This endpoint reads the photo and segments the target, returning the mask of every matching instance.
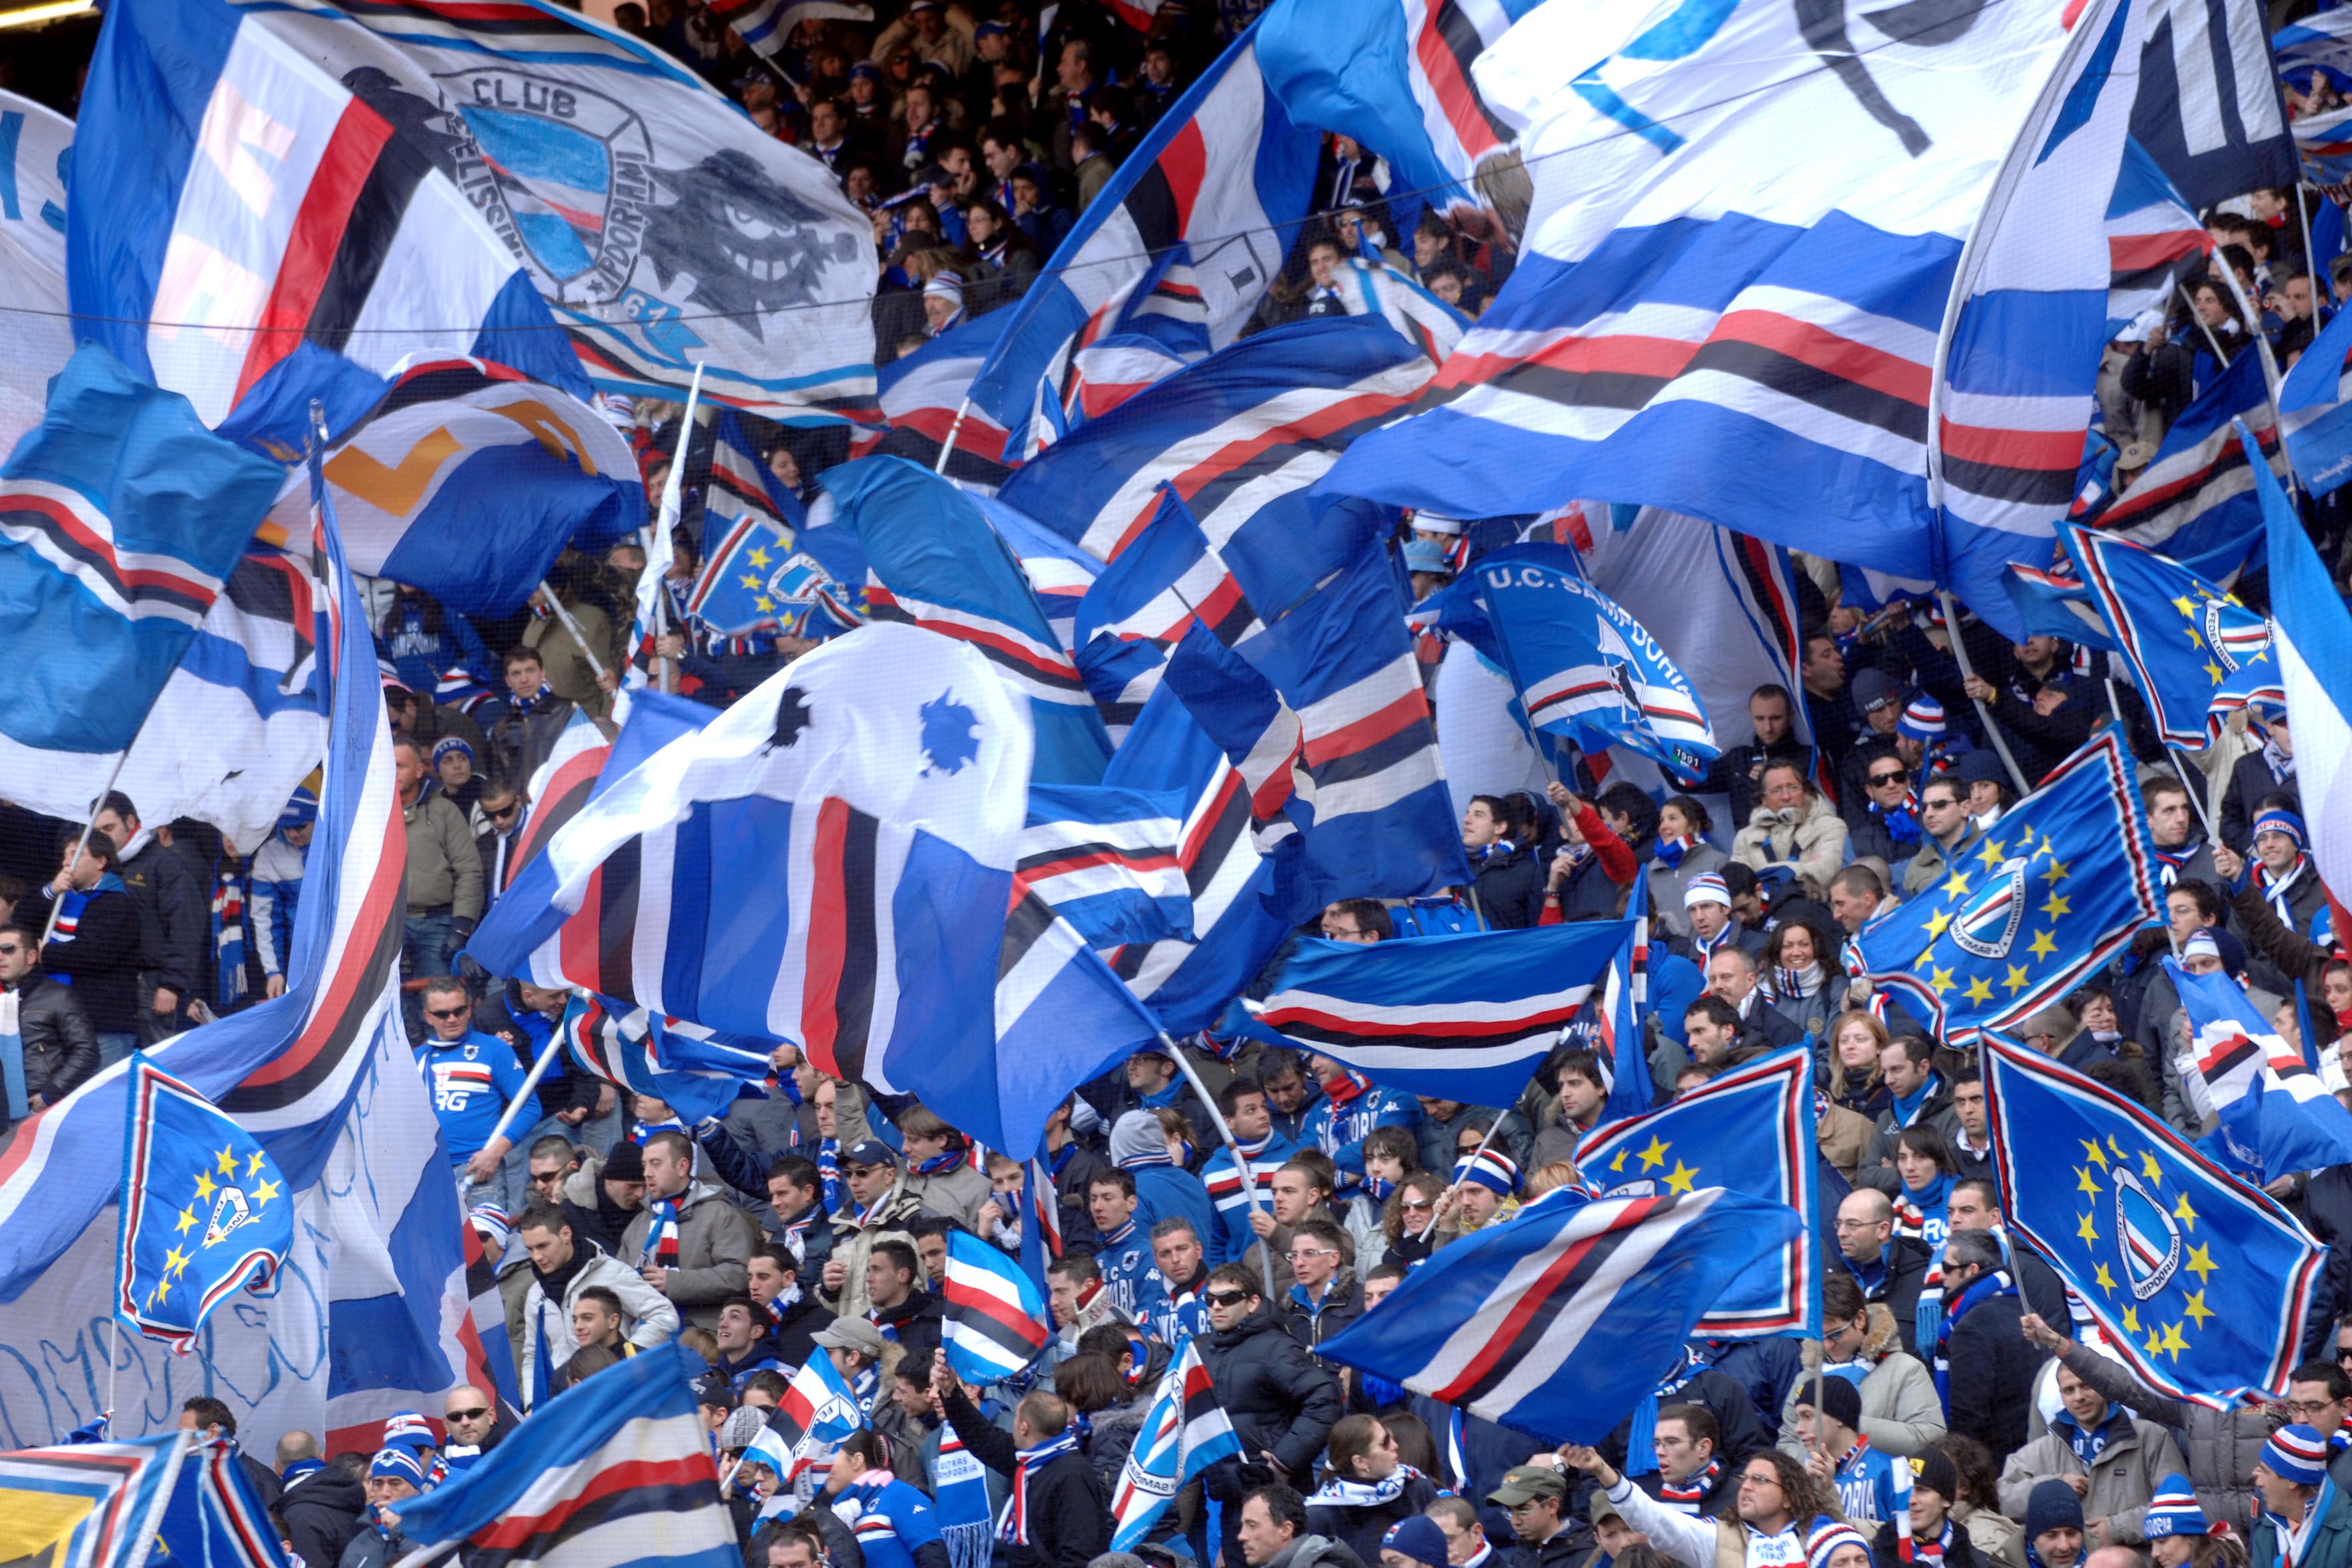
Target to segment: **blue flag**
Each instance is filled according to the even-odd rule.
[[[2144,1109],[2038,1053],[1994,1034],[1983,1036],[1988,1116],[2003,1207],[2011,1226],[2052,1262],[2136,1376],[2168,1394],[2221,1406],[2245,1395],[2280,1396],[2297,1357],[2324,1251],[2274,1200],[2222,1172]]]
[[[125,751],[186,650],[281,483],[282,468],[207,431],[184,398],[152,386],[94,343],[79,350],[55,380],[46,413],[0,469],[0,618],[18,679],[16,693],[0,712],[0,732],[28,747],[83,753]]]
[[[1241,1445],[1194,1344],[1188,1339],[1181,1343],[1149,1405],[1113,1492],[1111,1508],[1114,1522],[1112,1551],[1128,1551],[1145,1539],[1176,1493],[1219,1459],[1242,1453]]]
[[[1053,1336],[1049,1308],[1038,1286],[1010,1257],[973,1234],[959,1229],[950,1232],[944,1278],[938,1287],[944,1307],[941,1344],[957,1376],[976,1386],[985,1386],[1017,1373],[1045,1350]]]
[[[661,1099],[689,1126],[726,1113],[747,1086],[766,1077],[771,1068],[767,1051],[730,1042],[740,1039],[575,991],[567,1004],[561,1026],[567,1052],[574,1062],[592,1076],[626,1090]]]
[[[2164,911],[2152,873],[2154,852],[2121,727],[2102,730],[1982,835],[1939,881],[1869,925],[1854,940],[1848,969],[1920,1012],[1938,1034],[1958,1047],[2058,1002]]]
[[[2262,1173],[2259,1180],[2352,1162],[2352,1115],[2334,1098],[2305,1058],[2261,1015],[2238,983],[2223,973],[2191,974],[2168,958],[2165,964],[2188,1016],[2198,1079],[2183,1084],[2198,1111],[2219,1114],[2217,1135],[2230,1159]]]
[[[2242,354],[2200,391],[2196,398],[2168,427],[2152,460],[2126,489],[2086,521],[2103,531],[2117,533],[2182,561],[2199,559],[2251,538],[2260,528],[2260,508],[2253,492],[2248,455],[2238,440],[2231,423],[2242,418],[2256,427],[2263,460],[2276,472],[2284,471],[2260,354]],[[2316,341],[2299,363],[2309,366],[2323,350]]]
[[[1706,1309],[1761,1257],[1786,1246],[1804,1223],[1790,1206],[1711,1187],[1668,1195],[1593,1199],[1571,1188],[1555,1191],[1507,1222],[1475,1232],[1446,1247],[1443,1267],[1416,1268],[1379,1307],[1319,1348],[1322,1360],[1359,1368],[1480,1417],[1554,1442],[1596,1443],[1624,1419],[1678,1361]]]
[[[195,1444],[181,1466],[179,1477],[158,1534],[157,1552],[150,1562],[203,1565],[206,1568],[285,1568],[287,1560],[280,1547],[278,1532],[245,1471],[235,1440],[225,1437]]]
[[[1624,917],[1628,929],[1624,941],[1612,956],[1596,1002],[1579,1010],[1561,1033],[1561,1047],[1591,1050],[1600,1060],[1611,1083],[1601,1113],[1604,1122],[1642,1114],[1652,1109],[1653,1081],[1644,1052],[1643,1023],[1652,1009],[1649,998],[1650,945],[1647,877],[1635,877]]]
[[[2285,375],[2280,392],[2280,418],[2287,456],[2294,470],[2313,496],[2326,496],[2352,477],[2352,400],[2345,396],[2347,363],[2352,361],[2352,311],[2338,310]]]
[[[1302,941],[1282,970],[1257,1021],[1281,1043],[1342,1062],[1388,1088],[1493,1105],[1512,1104],[1573,1016],[1599,995],[1606,970],[1630,932],[1624,921],[1581,921],[1519,930],[1476,931],[1365,945],[1315,939]]]
[[[1708,1305],[1695,1331],[1703,1338],[1819,1334],[1822,1266],[1815,1150],[1812,1058],[1810,1047],[1790,1047],[1719,1077],[1652,1113],[1598,1126],[1580,1141],[1575,1158],[1579,1171],[1607,1197],[1672,1195],[1716,1186],[1783,1205],[1809,1218],[1780,1249],[1760,1255]]]
[[[186,1084],[156,1069],[142,1054],[131,1065],[118,1237],[117,1318],[146,1337],[166,1341],[183,1353],[191,1348],[211,1313],[240,1287],[268,1295],[293,1241],[293,1204],[284,1174],[254,1138]]]

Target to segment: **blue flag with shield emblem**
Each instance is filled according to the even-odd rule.
[[[187,1352],[213,1310],[242,1286],[257,1294],[269,1294],[293,1240],[293,1206],[285,1177],[254,1138],[188,1085],[155,1068],[142,1056],[132,1058],[118,1238],[117,1317],[144,1335]]]
[[[2226,1173],[2141,1107],[2021,1045],[1989,1033],[1982,1037],[1988,1117],[2002,1205],[2011,1228],[2044,1255],[2087,1307],[2125,1363],[2151,1387],[2220,1407],[2248,1395],[2281,1396],[2294,1364],[2325,1252],[2272,1197]]]
[[[1866,927],[1851,945],[1850,970],[1917,1010],[1951,1044],[1964,1047],[1987,1030],[2007,1027],[2063,998],[2164,910],[2152,875],[2153,849],[2122,729],[2113,724],[2097,733],[1996,823],[1932,886]]]
[[[1713,1300],[1693,1333],[1708,1339],[1820,1333],[1822,1267],[1811,1049],[1791,1046],[1716,1079],[1656,1111],[1600,1125],[1578,1142],[1576,1167],[1604,1198],[1674,1195],[1712,1186],[1788,1205],[1807,1221],[1782,1246],[1759,1255]]]

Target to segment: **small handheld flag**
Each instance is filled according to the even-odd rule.
[[[2336,1101],[2299,1052],[2271,1027],[2236,981],[2222,973],[2192,974],[2168,958],[2165,964],[2187,1016],[2196,1071],[2183,1073],[2184,1090],[2198,1110],[2218,1113],[2224,1150],[2267,1181],[2290,1172],[2316,1170],[2352,1160],[2352,1113]]]
[[[1019,1373],[1044,1350],[1050,1338],[1045,1300],[1035,1285],[1011,1258],[979,1237],[960,1230],[950,1232],[945,1273],[943,1343],[950,1368],[965,1382],[982,1387]]]
[[[123,1323],[186,1354],[211,1312],[241,1286],[258,1295],[268,1295],[293,1241],[293,1207],[284,1175],[252,1137],[188,1085],[154,1068],[142,1055],[132,1061],[119,1229],[116,1315]]]
[[[1111,1551],[1129,1551],[1148,1534],[1176,1493],[1217,1460],[1242,1452],[1239,1438],[1217,1396],[1194,1343],[1183,1341],[1147,1408],[1111,1497],[1114,1525]]]
[[[793,1482],[816,1465],[820,1456],[865,1425],[865,1415],[854,1393],[826,1353],[812,1354],[796,1373],[747,1455],[773,1468],[780,1481],[775,1497],[782,1498]]]
[[[0,1453],[0,1551],[7,1563],[37,1563],[110,1568],[113,1563],[147,1562],[196,1434],[173,1430],[155,1436],[120,1442],[99,1441]]]

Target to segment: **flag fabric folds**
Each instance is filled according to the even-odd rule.
[[[2299,1051],[2276,1033],[2235,980],[2224,973],[2191,974],[2168,957],[2165,963],[2187,1016],[2196,1075],[2182,1074],[2184,1091],[2200,1115],[2218,1115],[2223,1145],[2264,1182],[2291,1172],[2315,1170],[2352,1161],[2352,1113],[2336,1101]]]
[[[530,1562],[556,1568],[616,1568],[660,1563],[699,1568],[732,1568],[741,1561],[731,1519],[719,1495],[712,1444],[698,1415],[691,1379],[706,1369],[682,1347],[671,1345],[642,1351],[609,1371],[593,1390],[569,1389],[509,1433],[499,1445],[450,1481],[401,1505],[401,1531],[414,1545],[402,1568],[442,1561],[462,1545],[470,1559]]]
[[[1706,1307],[1761,1255],[1786,1245],[1804,1221],[1789,1206],[1706,1187],[1687,1194],[1600,1199],[1563,1188],[1524,1208],[1510,1221],[1478,1230],[1447,1247],[1446,1268],[1414,1269],[1379,1307],[1318,1348],[1320,1357],[1392,1381],[1470,1415],[1553,1442],[1595,1443],[1615,1427],[1677,1363]]]
[[[1942,1037],[1962,1047],[1989,1031],[2005,1028],[2057,1002],[2118,952],[2141,927],[2162,919],[2163,906],[2154,878],[2154,853],[2127,745],[2118,726],[2110,725],[2095,735],[1979,837],[1942,879],[1866,927],[1852,942],[1848,970],[1917,1010]]]
[[[2275,1201],[2214,1165],[2145,1110],[2047,1058],[1997,1034],[1982,1038],[1989,1123],[2004,1214],[2010,1226],[2053,1265],[2132,1373],[2159,1391],[2226,1408],[2242,1395],[2281,1396],[2296,1361],[2324,1252]]]
[[[2315,69],[2340,90],[2352,87],[2352,16],[2333,11],[2316,14],[2289,24],[2270,37],[2271,54],[2279,77],[2292,86],[2308,87]]]
[[[944,1313],[942,1340],[951,1369],[967,1383],[983,1387],[1018,1373],[1044,1350],[1052,1337],[1046,1303],[1034,1282],[999,1249],[967,1231],[950,1232],[942,1296]]]
[[[732,637],[777,628],[789,611],[780,580],[787,574],[795,531],[805,519],[797,498],[783,493],[779,482],[753,450],[740,416],[732,408],[721,410],[714,424],[709,481],[705,489],[700,550],[703,566],[687,597],[686,614],[720,635]]]
[[[46,751],[112,753],[126,749],[188,647],[277,488],[278,468],[204,429],[184,397],[150,385],[100,346],[80,349],[61,373],[45,416],[0,468],[0,596],[24,684],[22,695],[0,714],[0,731],[21,746]]]
[[[1788,1207],[1807,1220],[1781,1248],[1764,1254],[1710,1302],[1695,1332],[1706,1339],[1818,1333],[1822,1269],[1818,1188],[1812,1060],[1810,1047],[1789,1047],[1717,1077],[1654,1112],[1598,1126],[1578,1142],[1577,1168],[1604,1197],[1674,1195],[1717,1186]]]
[[[1312,938],[1302,941],[1285,964],[1257,1018],[1260,1026],[1302,1051],[1329,1056],[1386,1087],[1420,1094],[1459,1093],[1481,1104],[1513,1103],[1570,1019],[1597,994],[1603,973],[1630,932],[1625,921],[1580,921],[1518,930],[1475,931],[1364,945]]]
[[[783,54],[796,28],[804,21],[837,19],[871,23],[874,16],[870,5],[846,4],[840,0],[722,0],[709,8],[725,20],[754,52],[770,59]]]
[[[2063,522],[2060,534],[2099,616],[2105,621],[2167,744],[2200,752],[2217,740],[2229,715],[2252,705],[2284,703],[2284,696],[2268,620],[2189,567],[2127,541]]]
[[[2262,13],[2220,0],[2162,0],[2149,7],[2147,37],[2140,60],[2140,79],[2130,132],[2150,153],[2192,206],[2200,211],[2254,189],[2292,184],[2298,177]]]
[[[976,411],[1031,454],[1037,414],[1058,402],[1059,384],[1080,336],[1118,303],[1156,258],[1180,247],[1199,285],[1212,343],[1233,342],[1278,273],[1307,206],[1319,143],[1318,134],[1292,122],[1261,78],[1253,33],[1244,33],[1172,104],[1092,201],[1024,297],[1000,313],[1006,318],[969,393]]]
[[[173,1431],[145,1438],[0,1452],[0,1552],[8,1563],[56,1564],[60,1568],[106,1568],[147,1561],[195,1435]]]
[[[1181,818],[1188,805],[1181,793],[1137,791],[1112,787],[1032,784],[1015,886],[1036,892],[1094,948],[1193,937],[1191,893],[1180,858]]]
[[[2152,460],[2133,483],[2101,510],[2083,519],[2086,524],[2184,560],[2204,557],[2252,534],[2259,511],[2253,497],[2255,467],[2264,463],[2275,473],[2283,472],[2286,458],[2278,448],[2279,426],[2273,416],[2259,353],[2242,353],[2197,397],[2168,427]],[[2260,458],[2251,458],[2232,429],[2234,420],[2249,424],[2258,438]],[[2315,342],[2304,363],[2321,354]]]
[[[766,1052],[687,1038],[672,1020],[656,1019],[641,1008],[608,1009],[602,998],[575,993],[567,1003],[561,1026],[568,1056],[590,1076],[625,1090],[663,1100],[689,1126],[726,1113],[745,1084],[764,1076],[769,1067]]]
[[[2326,496],[2352,478],[2352,400],[2346,397],[2347,367],[2352,361],[2352,313],[2338,310],[2284,376],[2279,394],[2280,424],[2287,455],[2298,478],[2314,496]]]
[[[1020,455],[1005,430],[982,408],[967,405],[974,378],[1003,327],[1002,316],[992,313],[962,322],[883,367],[877,372],[878,397],[886,426],[874,440],[858,444],[852,455],[898,455],[933,470],[951,429],[956,439],[943,473],[957,481],[994,489],[1005,482]]]
[[[2210,237],[2144,148],[2127,139],[2108,206],[2105,224],[2111,270],[2106,314],[2108,332],[2116,335],[2147,310],[2168,309],[2184,279],[2213,249]]]
[[[1382,260],[1360,256],[1348,258],[1339,268],[1341,300],[1348,315],[1378,317],[1423,351],[1433,364],[1441,364],[1458,343],[1470,322],[1460,312]]]
[[[286,1562],[278,1530],[245,1469],[236,1440],[225,1436],[196,1443],[184,1462],[170,1505],[157,1536],[158,1561],[203,1563],[212,1568],[283,1568]]]
[[[15,199],[0,204],[0,285],[13,307],[9,344],[0,350],[0,455],[41,419],[48,379],[64,367],[75,350],[66,276],[64,219],[74,124],[47,106],[16,93],[0,90],[0,173],[9,179]]]
[[[1195,1345],[1188,1339],[1180,1344],[1148,1406],[1112,1492],[1111,1510],[1114,1524],[1110,1550],[1127,1551],[1144,1539],[1177,1493],[1219,1459],[1241,1454],[1241,1443],[1217,1395]]]
[[[1610,958],[1598,997],[1571,1016],[1560,1036],[1560,1047],[1591,1050],[1601,1064],[1610,1091],[1600,1114],[1605,1122],[1650,1110],[1654,1080],[1646,1059],[1644,1023],[1649,1014],[1650,918],[1647,877],[1637,877],[1630,891],[1623,919],[1628,930],[1623,942]]]
[[[864,1425],[864,1415],[852,1390],[826,1354],[811,1356],[793,1377],[782,1398],[769,1415],[761,1434],[746,1456],[758,1458],[776,1473],[780,1483],[776,1497],[787,1496],[791,1484],[816,1464],[830,1448]]]
[[[242,1287],[258,1297],[271,1294],[292,1242],[294,1204],[282,1173],[251,1136],[188,1086],[156,1069],[144,1056],[133,1056],[131,1066],[120,1218],[116,1316],[128,1326],[185,1352],[214,1310]]]

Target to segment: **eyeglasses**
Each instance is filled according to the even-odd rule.
[[[1242,1303],[1249,1298],[1247,1292],[1239,1290],[1206,1291],[1203,1299],[1211,1305],[1223,1308],[1229,1308]]]
[[[426,1016],[433,1019],[445,1021],[465,1017],[470,1011],[470,1005],[462,1005],[453,1009],[426,1009]]]
[[[463,1410],[453,1410],[446,1412],[446,1419],[450,1422],[471,1421],[487,1417],[489,1414],[488,1408],[484,1406]]]
[[[1899,783],[1906,780],[1909,775],[1907,769],[1898,768],[1894,771],[1885,773],[1873,773],[1868,775],[1868,784],[1877,785]]]
[[[1327,1248],[1302,1248],[1295,1247],[1284,1253],[1286,1259],[1294,1263],[1302,1259],[1338,1256],[1336,1249]]]

